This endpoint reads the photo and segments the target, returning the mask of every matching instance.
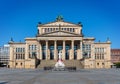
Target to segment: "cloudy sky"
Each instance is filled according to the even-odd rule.
[[[120,28],[120,0],[0,0],[0,46],[7,44],[11,37],[12,37],[14,41],[18,42],[20,41],[24,42],[24,38],[27,37],[33,37],[36,35],[37,31],[37,26],[38,22],[47,23],[55,20],[56,16],[61,15],[64,17],[64,21],[71,22],[75,23],[82,22],[83,26],[83,32],[86,37],[94,37],[97,39],[94,41],[98,42],[100,40],[101,42],[105,42],[107,39],[109,37],[112,43],[111,47],[114,48],[120,48]]]

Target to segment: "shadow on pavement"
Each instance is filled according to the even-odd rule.
[[[0,82],[0,84],[7,84],[9,82]]]

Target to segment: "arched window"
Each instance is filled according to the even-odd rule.
[[[18,65],[18,63],[15,64]]]
[[[104,65],[104,63],[101,64]]]
[[[21,65],[22,67],[22,62]]]
[[[99,63],[96,64],[99,66]]]

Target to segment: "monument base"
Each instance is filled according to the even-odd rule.
[[[54,70],[61,71],[65,70],[65,66],[63,62],[61,60],[57,60],[59,61],[55,64]]]

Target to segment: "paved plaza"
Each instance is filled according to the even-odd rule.
[[[0,68],[0,84],[120,84],[120,69],[98,69],[100,70],[96,69],[86,70],[83,69],[75,71],[45,71],[37,69],[12,69]]]

